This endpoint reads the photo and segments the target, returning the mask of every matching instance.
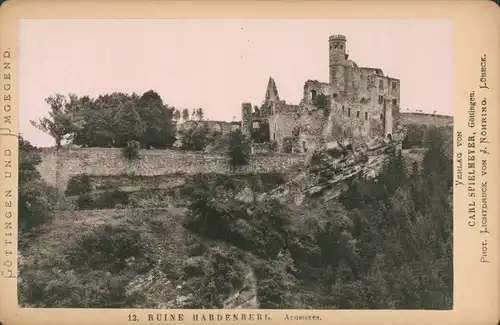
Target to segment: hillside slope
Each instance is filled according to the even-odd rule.
[[[216,173],[181,175],[169,186],[170,175],[147,178],[132,175],[113,178],[89,175],[74,183],[72,199],[56,212],[52,220],[35,229],[36,236],[21,245],[19,288],[20,305],[34,307],[181,308],[362,308],[449,309],[452,305],[452,197],[450,177],[451,163],[444,150],[445,145],[439,133],[430,132],[424,147],[404,149],[402,155],[386,146],[376,147],[371,154],[328,151],[319,152],[314,163],[290,178],[277,174],[220,175]]]

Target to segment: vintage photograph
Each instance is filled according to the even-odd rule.
[[[19,26],[19,72],[18,303],[20,307],[45,308],[278,309],[396,309],[453,310],[453,25],[447,20],[312,20],[88,19],[22,19]]]

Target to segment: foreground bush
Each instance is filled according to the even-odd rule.
[[[91,192],[92,190],[92,181],[90,176],[86,174],[81,174],[77,175],[71,176],[68,182],[67,187],[65,191],[65,195],[68,196],[73,196],[86,194]]]
[[[123,154],[126,159],[131,160],[139,159],[141,146],[139,142],[137,141],[128,141],[123,149]]]
[[[126,287],[132,276],[144,273],[152,268],[157,259],[157,255],[138,230],[116,226],[106,225],[100,225],[76,235],[76,238],[70,238],[58,256],[49,257],[42,255],[31,257],[29,264],[21,263],[19,285],[20,303],[26,306],[36,307],[97,308],[119,308],[130,307],[142,303],[140,294],[127,294]]]
[[[22,237],[30,231],[34,230],[41,225],[51,220],[53,216],[53,212],[57,205],[59,194],[57,190],[43,181],[40,174],[36,168],[41,162],[41,158],[36,148],[19,136],[19,186],[18,209],[18,214],[20,237]]]

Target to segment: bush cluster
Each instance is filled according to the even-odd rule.
[[[141,146],[139,142],[134,140],[132,141],[128,141],[123,149],[123,154],[126,159],[130,160],[134,160],[139,158],[140,156],[140,152]]]
[[[66,196],[72,196],[83,195],[92,192],[92,180],[90,176],[84,173],[85,174],[80,174],[72,176],[69,178],[67,186],[65,193]]]

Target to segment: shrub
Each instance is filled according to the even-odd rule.
[[[90,176],[84,173],[85,174],[81,174],[73,176],[69,179],[67,187],[65,191],[65,195],[68,196],[82,195],[85,194],[90,193],[92,189],[92,180]]]
[[[29,271],[29,273],[24,275],[19,286],[20,298],[20,304],[25,307],[54,308],[60,307],[67,308],[123,308],[135,304],[131,297],[127,297],[125,290],[126,280],[122,277],[113,276],[102,271],[93,271],[86,274],[78,274],[72,271],[61,272],[56,276],[50,272],[36,271]]]
[[[65,255],[72,269],[79,272],[93,270],[98,270],[107,271],[113,274],[119,273],[126,268],[131,268],[135,269],[140,273],[148,270],[155,260],[146,245],[144,245],[141,234],[138,230],[109,225],[101,225],[85,233],[80,237],[66,250]]]
[[[92,196],[89,194],[84,194],[79,196],[76,203],[79,210],[83,210],[92,209],[94,204],[94,202]]]
[[[231,133],[230,141],[229,145],[228,154],[230,161],[230,165],[233,170],[240,166],[248,165],[250,157],[250,150],[251,152],[250,146],[245,137],[239,130],[236,130]]]
[[[130,160],[134,160],[139,158],[140,157],[139,153],[140,153],[141,146],[139,142],[134,140],[135,141],[128,141],[123,149],[123,153],[124,157]]]
[[[28,231],[34,230],[38,226],[50,220],[53,216],[53,211],[58,201],[59,194],[57,190],[41,179],[41,176],[36,167],[41,163],[41,158],[36,148],[19,136],[18,140],[19,152],[18,170],[19,184],[18,192],[19,196],[18,201],[18,218],[20,235],[27,234]]]
[[[110,209],[114,208],[118,205],[129,205],[129,198],[128,193],[117,189],[106,189],[102,194],[97,195],[93,203],[93,207],[96,209]]]
[[[274,140],[270,142],[270,146],[269,147],[271,151],[277,151],[278,147],[277,141]]]
[[[209,130],[208,125],[204,125],[193,129],[184,129],[180,130],[181,149],[186,150],[190,150],[197,151],[204,150],[209,144],[213,143],[214,139],[214,134]]]
[[[314,166],[320,165],[322,161],[322,156],[320,152],[319,151],[315,151],[311,157],[310,164],[311,167]]]
[[[86,193],[79,196],[76,202],[77,206],[79,210],[96,209],[110,209],[114,208],[119,205],[123,205],[125,206],[130,203],[129,194],[126,192],[120,190],[115,186],[111,185],[108,183],[103,192],[97,193]]]
[[[299,148],[299,144],[298,137],[296,136],[292,136],[290,137],[286,137],[283,139],[284,143],[283,144],[285,153],[300,152]]]

